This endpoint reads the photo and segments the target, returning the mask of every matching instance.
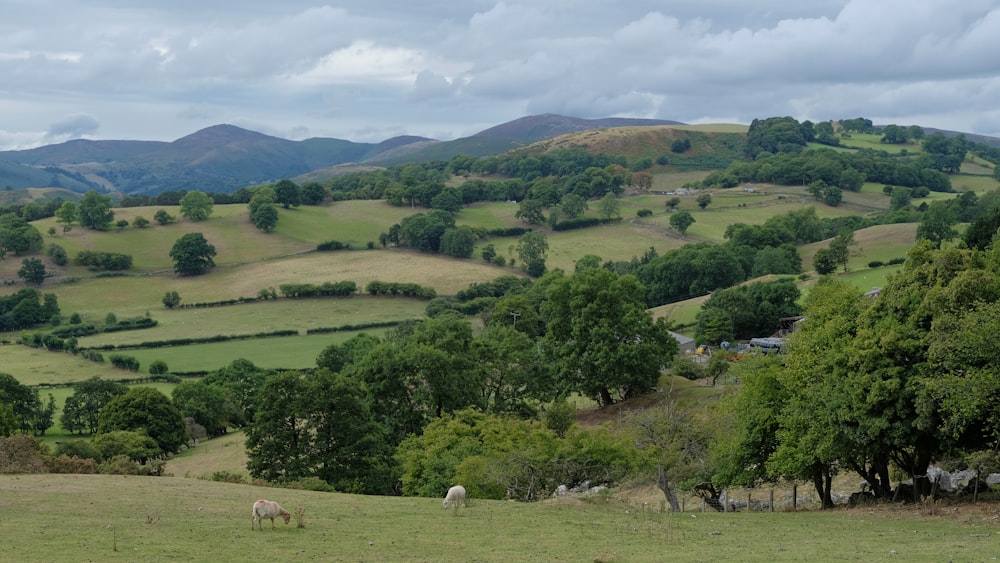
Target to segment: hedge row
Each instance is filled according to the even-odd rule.
[[[129,356],[114,354],[109,356],[109,360],[112,365],[117,368],[135,372],[139,371],[140,363],[136,358]]]
[[[158,322],[152,318],[146,317],[135,317],[121,320],[111,325],[106,325],[99,329],[93,324],[89,323],[63,326],[54,328],[51,332],[53,336],[64,338],[89,336],[100,333],[106,333],[151,328],[157,326]]]
[[[225,306],[256,302],[260,300],[266,299],[266,297],[239,297],[239,298],[227,300],[211,302],[206,302],[182,304],[177,305],[177,308],[205,308]]]
[[[354,295],[357,291],[357,286],[355,282],[351,281],[343,281],[339,282],[326,282],[320,285],[312,284],[283,284],[279,286],[279,290],[283,296],[291,298],[314,297],[344,297]]]
[[[354,325],[344,325],[336,327],[320,327],[306,330],[306,335],[319,334],[323,334],[348,331],[354,331],[375,328],[382,328],[396,326],[405,321],[386,321],[382,322],[365,323]]]
[[[105,351],[114,350],[139,349],[146,349],[199,344],[274,337],[295,336],[299,334],[297,330],[279,330],[275,331],[238,335],[216,335],[208,337],[192,338],[183,338],[159,341],[149,341],[136,344],[109,344],[85,348],[80,350],[101,350]]]
[[[116,324],[103,327],[104,328],[100,331],[105,333],[123,331],[144,329],[154,327],[158,325],[158,321],[149,317],[132,317],[134,318],[125,319],[118,321]]]
[[[118,253],[84,250],[79,252],[74,260],[75,264],[87,266],[90,270],[109,271],[122,271],[131,269],[132,265],[132,256]]]
[[[512,236],[520,236],[532,231],[532,228],[516,227],[510,227],[506,228],[497,228],[486,231],[489,236],[501,237]]]
[[[316,248],[317,251],[326,251],[349,250],[351,248],[349,244],[334,240],[330,240],[318,244]]]
[[[371,295],[382,295],[405,296],[417,297],[429,299],[436,297],[436,291],[432,288],[427,288],[414,283],[404,283],[373,281],[366,286],[366,292]]]

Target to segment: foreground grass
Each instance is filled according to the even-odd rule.
[[[598,496],[591,503],[569,498],[531,504],[473,499],[469,507],[455,511],[442,511],[439,499],[379,497],[273,489],[184,478],[80,475],[0,475],[0,497],[5,501],[0,520],[6,558],[18,561],[228,561],[301,559],[338,561],[699,561],[729,559],[743,561],[862,560],[985,560],[996,554],[994,513],[931,516],[919,510],[774,513],[710,513],[662,514],[625,503],[611,496]],[[249,531],[250,507],[257,498],[277,500],[289,511],[304,510],[305,528],[278,522],[275,530]]]

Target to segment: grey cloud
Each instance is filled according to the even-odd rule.
[[[52,138],[65,138],[74,139],[89,135],[96,133],[100,125],[97,119],[89,115],[75,115],[63,119],[50,125],[46,135]]]

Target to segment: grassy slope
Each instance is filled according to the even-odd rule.
[[[473,499],[466,509],[443,511],[438,499],[378,497],[273,489],[181,478],[80,475],[0,475],[0,492],[5,509],[0,515],[6,557],[22,562],[77,561],[229,561],[307,559],[331,561],[664,561],[664,554],[677,561],[733,560],[758,561],[827,559],[986,560],[997,551],[993,537],[998,528],[989,513],[975,512],[948,518],[930,515],[930,510],[773,513],[719,513],[659,514],[608,496],[591,503],[565,498],[532,504]],[[290,511],[303,510],[305,528],[278,522],[275,530],[249,531],[250,507],[257,498],[275,499]]]

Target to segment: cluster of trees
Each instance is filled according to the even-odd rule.
[[[133,260],[131,255],[120,253],[98,251],[82,250],[77,255],[74,260],[75,264],[87,266],[90,269],[96,271],[122,271],[131,269]]]
[[[242,390],[249,399],[247,438],[251,475],[280,482],[319,477],[339,490],[383,494],[400,493],[402,459],[413,455],[412,447],[398,450],[408,436],[420,436],[431,422],[445,419],[470,408],[493,416],[520,419],[537,417],[539,406],[577,390],[603,404],[649,391],[678,349],[663,320],[654,322],[644,306],[643,289],[634,276],[622,276],[602,268],[590,268],[571,276],[555,271],[530,284],[503,281],[490,288],[476,287],[475,294],[493,299],[483,331],[474,332],[468,319],[445,312],[424,321],[401,324],[381,338],[363,334],[327,348],[317,359],[317,369],[306,373],[290,372],[263,378],[260,388]],[[436,475],[423,474],[433,482],[432,488],[453,478],[453,468],[438,468]]]
[[[990,340],[999,328],[1000,257],[995,246],[984,251],[953,248],[937,250],[927,241],[912,248],[903,269],[872,300],[851,284],[826,278],[807,295],[803,314],[807,317],[788,345],[789,353],[782,357],[740,363],[741,390],[727,410],[733,418],[733,437],[718,444],[717,484],[748,486],[781,478],[813,481],[826,506],[831,505],[830,482],[837,473],[851,471],[866,481],[877,498],[888,499],[899,493],[890,486],[894,470],[913,478],[918,495],[930,492],[926,473],[930,463],[946,461],[976,468],[994,452],[1000,435],[1000,395]]]
[[[32,225],[18,215],[11,213],[0,215],[0,261],[9,253],[18,255],[40,251],[43,246],[42,234]]]
[[[11,295],[0,296],[0,331],[19,330],[50,322],[60,311],[56,294],[44,294],[33,288],[24,288]]]
[[[0,438],[16,433],[32,434],[42,436],[52,426],[55,409],[55,401],[50,393],[47,402],[43,403],[38,391],[20,383],[11,375],[0,372]]]

